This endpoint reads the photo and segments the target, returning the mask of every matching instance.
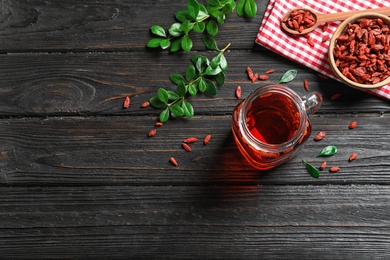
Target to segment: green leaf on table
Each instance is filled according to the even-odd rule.
[[[171,100],[178,100],[180,98],[178,94],[176,92],[172,91],[167,91],[168,95],[168,99]]]
[[[181,39],[183,38],[180,38],[176,40],[171,44],[171,48],[170,51],[172,52],[176,52],[180,50],[181,46]]]
[[[212,69],[216,69],[219,65],[220,67],[221,59],[221,55],[220,54],[216,55],[216,56],[212,58],[210,65]]]
[[[209,5],[220,6],[221,6],[221,4],[219,0],[207,0],[207,2]]]
[[[213,50],[218,51],[219,49],[216,42],[214,38],[210,36],[206,36],[203,38],[203,42],[206,48],[210,50]]]
[[[192,105],[190,105],[192,104],[186,101],[183,101],[181,106],[182,106],[184,113],[184,115],[190,118],[193,117],[194,113],[194,110]]]
[[[213,76],[217,75],[218,74],[223,70],[218,66],[217,67],[213,69],[210,64],[209,68],[208,66],[204,72],[204,75]]]
[[[226,71],[227,69],[227,61],[224,55],[221,53],[220,56],[221,56],[220,59],[220,68],[223,70],[221,71]]]
[[[241,17],[242,16],[244,15],[244,9],[246,1],[247,0],[240,0],[237,5],[236,10],[237,15]]]
[[[170,45],[170,40],[168,39],[163,39],[160,43],[160,47],[163,49],[167,49]]]
[[[158,36],[165,37],[167,36],[165,31],[161,26],[155,25],[150,27],[152,28],[151,29],[152,33]]]
[[[179,23],[175,23],[174,24],[173,23],[169,29],[168,28],[168,32],[169,32],[171,36],[175,37],[179,37],[183,32],[181,29],[181,24]]]
[[[223,86],[225,82],[226,77],[223,71],[219,73],[220,74],[215,75],[215,79],[217,83],[219,86]]]
[[[170,79],[172,82],[173,83],[176,85],[178,85],[182,82],[186,83],[184,82],[186,82],[183,76],[179,74],[173,73],[175,74],[171,74],[170,77]]]
[[[283,74],[278,83],[278,84],[291,82],[297,75],[297,71],[295,70],[289,70]]]
[[[166,90],[163,88],[159,88],[158,91],[158,97],[160,100],[161,101],[165,104],[168,104],[168,94],[167,90]]]
[[[192,64],[188,66],[186,72],[186,77],[187,81],[189,81],[195,78],[196,72],[194,65],[193,66]]]
[[[198,90],[196,86],[197,85],[191,84],[189,84],[188,89],[188,93],[189,91],[190,95],[195,96],[197,94]]]
[[[307,161],[303,159],[303,161],[305,165],[306,169],[311,176],[315,178],[319,178],[320,174],[319,170],[311,164],[307,162]]]
[[[155,108],[160,109],[158,108],[162,108],[166,106],[167,105],[163,103],[158,97],[159,96],[153,96],[153,97],[149,99],[151,100],[149,100],[151,105]]]
[[[199,91],[203,93],[204,92],[206,91],[207,87],[207,85],[204,78],[202,77],[201,77],[198,84]]]
[[[159,117],[159,121],[163,123],[168,121],[170,115],[170,111],[168,107],[167,107],[160,113]]]
[[[223,14],[229,14],[233,12],[233,11],[236,7],[236,5],[234,1],[230,1],[232,2],[225,4],[225,5],[222,9]]]
[[[194,22],[188,21],[187,22],[183,22],[180,27],[180,28],[184,34],[186,34],[188,37],[188,34],[193,28],[195,24]]]
[[[217,88],[214,82],[210,80],[205,78],[204,80],[207,85],[207,88],[205,92],[211,95],[216,95],[217,91]]]
[[[181,42],[181,46],[184,51],[189,52],[191,51],[193,44],[192,40],[188,35],[184,35]]]
[[[184,97],[186,94],[188,90],[188,85],[185,85],[187,84],[184,81],[180,82],[177,86],[176,92],[180,97]]]
[[[189,17],[194,21],[196,21],[197,15],[198,17],[199,9],[199,3],[195,0],[188,0],[187,3],[187,8]]]
[[[321,151],[317,156],[317,157],[324,156],[330,156],[336,154],[338,150],[336,146],[326,146],[326,147],[321,150]]]
[[[175,13],[175,16],[178,21],[183,22],[187,22],[189,21],[188,17],[189,15],[188,10],[181,10],[183,11],[179,11]]]
[[[147,44],[147,47],[152,48],[156,48],[160,47],[161,40],[162,41],[166,39],[163,38],[153,38],[149,40]]]
[[[170,113],[176,117],[180,117],[184,115],[184,111],[182,107],[177,104],[173,104],[173,105],[169,107]]]
[[[197,17],[196,16],[196,21],[202,21],[206,19],[210,16],[205,6],[201,4],[198,3],[199,11]]]
[[[218,32],[218,24],[216,20],[212,19],[207,23],[206,28],[207,33],[211,35],[212,36],[216,36]]]
[[[204,22],[197,22],[194,26],[193,28],[194,32],[200,33],[204,31],[205,30],[205,26],[206,26]]]
[[[254,0],[246,0],[244,10],[246,15],[251,18],[255,17],[255,16],[257,12],[257,6]]]

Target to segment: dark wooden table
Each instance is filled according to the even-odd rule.
[[[0,3],[0,115],[0,254],[2,259],[89,258],[118,258],[281,259],[390,259],[390,102],[346,86],[334,80],[320,78],[317,73],[253,44],[268,1],[257,1],[259,11],[254,19],[239,18],[235,13],[228,16],[216,38],[220,45],[232,44],[226,54],[229,66],[225,85],[218,88],[217,96],[199,95],[190,99],[195,109],[194,118],[171,120],[158,129],[154,137],[148,139],[148,132],[153,129],[160,110],[139,106],[156,94],[159,87],[175,87],[168,78],[171,73],[183,74],[194,53],[211,57],[215,54],[204,47],[201,34],[194,34],[194,47],[190,53],[153,50],[146,48],[146,43],[151,39],[150,26],[157,24],[167,28],[174,22],[174,13],[186,8],[186,1],[152,0],[85,1],[29,1],[7,0]],[[306,94],[302,82],[307,78],[311,89],[322,93],[324,101],[320,110],[312,116],[313,132],[327,131],[326,139],[316,143],[311,137],[297,157],[276,169],[265,172],[254,171],[244,160],[233,141],[231,130],[231,113],[238,101],[234,93],[237,84],[242,86],[243,98],[260,85],[275,82],[290,68],[298,71],[298,77],[288,85],[300,95]],[[318,166],[324,159],[314,157],[326,145],[338,145],[339,153],[326,159],[329,166],[338,165],[342,170],[337,173],[321,172],[320,179],[313,178],[306,171],[301,159],[306,159]],[[276,70],[266,82],[249,82],[245,70],[248,65],[255,71]],[[182,139],[193,136],[201,139],[210,134],[212,138],[207,146],[200,141],[192,145],[193,152],[185,152],[181,146]],[[123,99],[129,95],[132,103],[128,109],[123,109]],[[348,156],[355,151],[359,156],[354,162],[348,162]],[[174,168],[168,161],[173,155],[180,165]],[[354,130],[347,129],[352,120],[359,122]],[[330,100],[334,93],[343,93],[339,100]]]

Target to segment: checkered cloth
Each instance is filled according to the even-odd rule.
[[[389,0],[354,0],[350,1],[344,0],[308,0],[298,1],[270,0],[265,12],[264,17],[259,29],[256,39],[256,43],[267,48],[276,53],[311,69],[332,78],[337,79],[336,75],[332,71],[328,62],[328,48],[330,41],[322,42],[322,38],[325,34],[331,36],[341,22],[342,21],[328,22],[328,27],[324,32],[320,27],[309,33],[310,37],[314,40],[315,46],[311,47],[307,42],[306,37],[293,37],[287,34],[281,29],[280,22],[283,15],[290,10],[296,8],[308,8],[321,13],[329,13],[378,8],[390,5]],[[390,83],[389,85],[376,89],[364,90],[385,99],[390,99]]]

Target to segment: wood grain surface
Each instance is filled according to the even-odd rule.
[[[186,8],[187,1],[80,0],[74,1],[3,0],[0,4],[0,259],[347,259],[390,259],[390,101],[346,86],[334,80],[321,78],[317,73],[255,45],[254,41],[268,1],[257,1],[258,13],[254,19],[239,18],[235,13],[228,16],[217,37],[218,45],[232,44],[225,54],[228,61],[226,84],[218,88],[216,97],[204,94],[189,98],[195,109],[194,118],[171,120],[161,127],[154,127],[160,111],[151,107],[141,108],[141,104],[155,95],[160,87],[175,89],[168,76],[173,73],[184,74],[192,56],[198,53],[212,58],[216,53],[206,50],[201,41],[202,35],[194,35],[194,49],[189,53],[147,49],[146,44],[151,37],[150,26],[157,24],[167,28],[174,22],[174,13]],[[302,81],[308,79],[310,91],[319,91],[323,97],[323,104],[316,114],[310,116],[314,132],[297,157],[273,170],[260,173],[249,166],[237,149],[231,131],[231,114],[234,107],[260,85],[276,83],[284,72],[290,69],[298,70],[298,77],[287,85],[302,96],[307,94]],[[326,159],[328,166],[318,179],[310,177],[301,159],[307,160],[317,167]],[[250,82],[246,73],[247,66],[260,73],[270,69],[276,70],[267,81]],[[336,155],[324,158],[315,157],[325,145],[336,145],[340,149]],[[193,152],[186,152],[180,145],[186,137],[196,137],[199,141],[191,145]],[[324,140],[317,142],[312,139],[320,130],[328,133]],[[235,98],[235,87],[242,86],[242,100]],[[122,108],[125,96],[130,96],[131,102],[129,109]],[[339,166],[342,171],[335,173],[327,172],[330,166]],[[176,168],[168,161],[173,155],[179,164]],[[212,135],[209,145],[201,142],[206,135]],[[355,151],[359,157],[351,163],[348,159]],[[355,129],[347,128],[354,119],[358,122]],[[147,137],[151,129],[158,130],[155,136]],[[336,93],[343,94],[336,100],[330,99]]]

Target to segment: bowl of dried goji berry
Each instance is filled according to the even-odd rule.
[[[343,21],[336,30],[333,35],[330,42],[328,54],[331,68],[338,77],[345,83],[350,86],[361,89],[371,89],[381,87],[390,83],[390,17],[376,13],[365,13],[354,15]]]

